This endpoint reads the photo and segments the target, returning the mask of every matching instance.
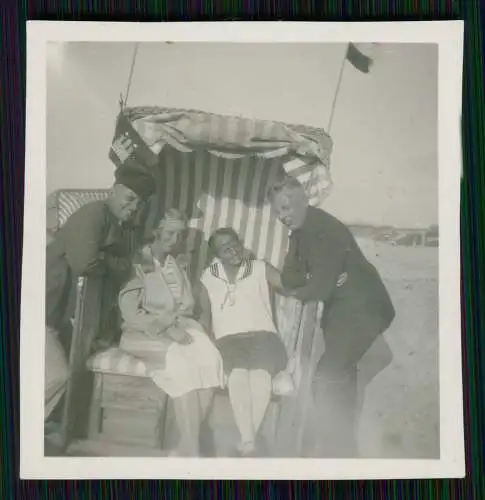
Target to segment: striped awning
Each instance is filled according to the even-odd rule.
[[[332,146],[331,138],[321,129],[299,125],[289,125],[277,122],[219,115],[193,110],[185,110],[155,107],[125,108],[118,118],[115,137],[110,152],[110,157],[117,166],[130,160],[120,148],[120,142],[128,136],[134,144],[136,160],[143,166],[149,167],[159,163],[159,156],[165,148],[169,147],[180,153],[207,152],[212,155],[227,159],[240,159],[244,157],[251,157],[255,159],[280,159],[282,166],[288,174],[296,176],[307,190],[312,204],[318,204],[327,196],[331,186],[331,179],[329,171]]]
[[[118,118],[114,139],[110,151],[110,157],[116,166],[123,164],[151,171],[156,179],[160,212],[171,207],[182,209],[189,215],[191,231],[187,240],[187,250],[193,254],[193,268],[198,275],[207,264],[207,249],[205,244],[211,232],[219,227],[231,226],[239,233],[247,249],[258,257],[281,268],[288,239],[288,232],[275,217],[265,199],[268,186],[283,172],[296,177],[306,189],[312,205],[319,205],[331,190],[330,163],[332,140],[322,129],[276,122],[218,115],[198,111],[155,107],[125,108]],[[128,137],[133,145],[133,151],[130,155],[120,146]]]

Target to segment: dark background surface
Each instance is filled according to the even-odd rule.
[[[483,310],[485,291],[479,280],[484,272],[483,206],[485,183],[483,166],[485,162],[483,68],[485,7],[478,0],[392,1],[381,2],[363,1],[296,2],[279,5],[273,2],[129,2],[113,1],[81,2],[4,0],[0,6],[1,61],[0,112],[1,188],[0,251],[3,261],[0,267],[1,292],[0,391],[0,442],[2,449],[0,460],[0,498],[70,498],[130,498],[143,497],[152,498],[229,498],[236,494],[244,498],[320,498],[485,498],[484,478],[483,395]],[[464,177],[462,187],[462,301],[464,396],[467,471],[466,480],[421,481],[287,482],[158,482],[124,481],[96,482],[80,481],[60,482],[44,481],[20,482],[18,478],[19,456],[19,338],[25,121],[25,23],[26,19],[39,20],[153,21],[291,20],[298,21],[381,21],[465,19],[463,121]]]

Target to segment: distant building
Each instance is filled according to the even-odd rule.
[[[386,243],[398,246],[403,246],[420,247],[424,246],[431,247],[437,247],[439,243],[439,235],[438,226],[432,226],[429,228],[405,228],[381,227],[358,225],[350,225],[350,229],[355,236],[359,238],[363,238]]]

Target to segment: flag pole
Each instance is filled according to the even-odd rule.
[[[121,99],[120,103],[123,109],[126,107],[127,102],[131,86],[134,69],[138,51],[139,47],[139,42],[136,42],[134,48],[130,70],[129,76],[128,78],[127,87],[126,91],[124,95],[125,96],[121,95]]]
[[[341,85],[344,69],[347,58],[348,46],[341,64],[339,75],[332,105],[328,124],[326,133],[330,135],[330,132],[334,116],[337,100],[339,93]]]

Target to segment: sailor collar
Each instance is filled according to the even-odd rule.
[[[216,257],[212,262],[209,267],[209,271],[214,277],[223,281],[229,283],[224,267],[221,261]],[[236,276],[236,282],[243,280],[250,276],[252,274],[253,270],[254,259],[250,258],[245,258],[242,263],[240,267]]]

